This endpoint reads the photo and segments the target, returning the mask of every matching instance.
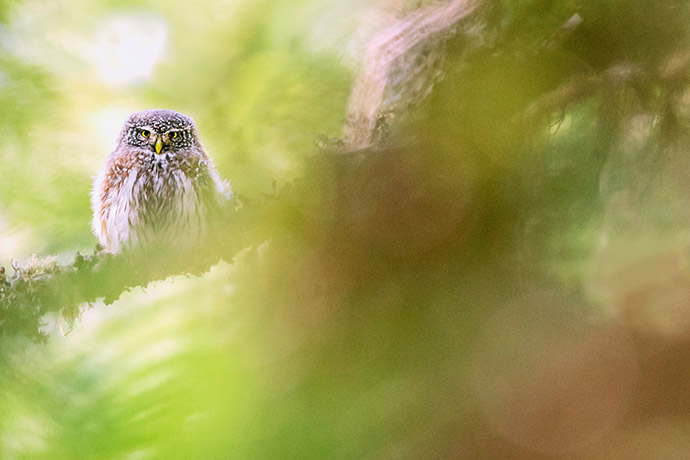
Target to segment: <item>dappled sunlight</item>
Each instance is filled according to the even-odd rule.
[[[157,66],[164,55],[168,39],[168,28],[163,19],[141,15],[117,15],[106,20],[102,25],[94,38],[93,44],[88,53],[87,58],[94,67],[100,78],[104,83],[117,87],[150,81]]]

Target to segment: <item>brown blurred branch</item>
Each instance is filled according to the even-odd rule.
[[[525,122],[530,124],[539,119],[545,118],[555,112],[561,112],[593,95],[596,91],[607,88],[619,89],[634,84],[643,78],[643,72],[633,64],[614,66],[598,74],[578,76],[552,91],[541,96],[532,103],[522,115],[520,120],[515,120],[515,123]]]
[[[443,57],[442,45],[445,39],[452,36],[454,27],[478,8],[479,0],[453,0],[447,3],[417,10],[401,18],[380,32],[367,44],[361,68],[350,96],[347,119],[344,129],[344,142],[348,149],[355,151],[372,147],[377,143],[378,129],[381,117],[387,110],[387,99],[396,100],[398,105],[414,103],[428,94],[436,80],[440,78],[440,62]]]
[[[601,90],[619,91],[626,88],[635,88],[644,84],[645,80],[656,82],[665,89],[672,91],[676,89],[684,90],[690,79],[690,53],[684,50],[673,54],[663,61],[659,67],[649,72],[631,62],[615,65],[595,74],[585,74],[574,77],[554,90],[542,95],[533,102],[518,119],[513,120],[514,125],[529,125],[540,119],[544,119],[556,112],[562,112],[594,95]]]

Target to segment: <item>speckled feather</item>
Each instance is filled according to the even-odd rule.
[[[202,147],[193,120],[183,114],[168,110],[148,110],[131,114],[122,128],[116,149],[107,157],[105,168],[95,176],[91,198],[93,213],[92,228],[105,250],[114,253],[127,249],[157,244],[189,245],[203,236],[207,220],[210,215],[226,204],[230,197],[229,185],[221,179]],[[160,139],[164,146],[158,154],[154,147],[154,139]],[[146,138],[141,131],[148,131]]]

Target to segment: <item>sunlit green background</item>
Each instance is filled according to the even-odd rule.
[[[92,250],[97,240],[90,232],[89,190],[92,178],[113,148],[120,126],[129,113],[149,108],[172,108],[195,118],[205,148],[235,192],[254,204],[275,193],[289,195],[270,220],[256,225],[270,237],[199,277],[178,276],[126,292],[113,305],[89,305],[71,330],[58,315],[45,316],[46,345],[16,337],[0,337],[0,460],[49,459],[648,459],[683,458],[690,450],[690,275],[690,160],[690,71],[690,8],[687,1],[612,0],[485,2],[463,24],[418,49],[408,64],[421,66],[426,56],[440,56],[437,83],[425,99],[406,106],[405,72],[390,78],[398,85],[380,152],[311,159],[318,153],[315,138],[341,138],[350,94],[369,39],[411,10],[444,2],[389,0],[66,1],[0,0],[0,265],[55,253],[63,263]]]

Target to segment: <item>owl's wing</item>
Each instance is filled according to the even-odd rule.
[[[130,231],[132,227],[137,225],[140,217],[134,212],[136,205],[132,198],[137,194],[135,190],[138,172],[135,168],[125,171],[114,171],[112,165],[108,164],[105,169],[101,171],[95,176],[91,196],[91,200],[93,212],[92,229],[106,251],[114,253],[119,252],[124,246],[136,243],[137,234]]]
[[[212,214],[227,212],[231,208],[232,198],[232,193],[230,185],[227,181],[221,178],[210,159],[200,164],[196,184],[198,188],[197,192],[202,199],[207,210]]]
[[[93,216],[92,215],[91,225],[92,231],[99,240],[99,242],[105,249],[107,245],[107,230],[105,220],[105,215],[107,211],[106,206],[106,201],[104,195],[105,170],[100,170],[94,177],[91,192],[90,199]]]

